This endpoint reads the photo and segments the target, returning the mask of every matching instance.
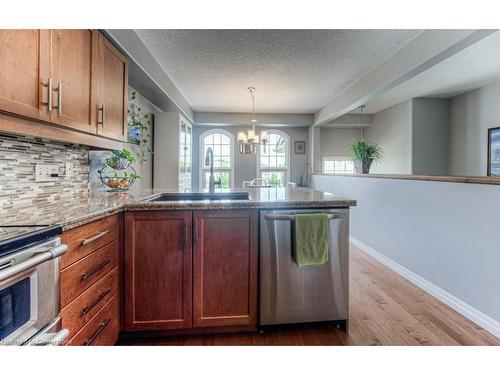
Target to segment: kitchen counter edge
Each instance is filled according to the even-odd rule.
[[[160,202],[143,201],[122,203],[116,206],[107,208],[75,218],[68,219],[68,222],[61,223],[63,232],[121,212],[134,211],[149,211],[168,210],[175,211],[184,210],[239,209],[286,209],[301,208],[305,209],[328,208],[349,208],[357,205],[356,200],[340,197],[334,200],[314,201],[294,201],[272,202],[244,201],[237,201],[225,202],[217,201],[182,201]]]

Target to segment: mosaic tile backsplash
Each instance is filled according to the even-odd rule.
[[[57,210],[57,203],[70,200],[83,200],[88,198],[89,192],[89,150],[87,146],[69,144],[37,138],[0,134],[0,224],[18,223],[28,219],[33,220],[33,207],[37,207],[36,213],[42,223],[44,216],[50,214],[52,210]],[[58,164],[60,176],[65,174],[65,161],[71,161],[74,168],[72,177],[58,177],[56,181],[44,182],[35,182],[35,163]]]

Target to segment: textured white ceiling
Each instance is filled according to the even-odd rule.
[[[500,31],[496,32],[465,49],[382,95],[367,103],[365,113],[374,113],[411,98],[418,97],[450,98],[471,90],[487,85],[500,79]],[[354,113],[359,113],[357,109]]]
[[[194,110],[212,112],[250,112],[250,100],[246,87],[256,86],[256,111],[270,113],[314,113],[378,65],[382,63],[419,35],[420,30],[136,30],[138,35]]]

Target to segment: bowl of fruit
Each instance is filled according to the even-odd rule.
[[[132,168],[129,168],[133,171],[123,171],[121,174],[115,171],[111,173],[106,173],[105,169],[97,171],[101,180],[106,186],[110,188],[110,191],[124,191],[129,190],[138,178],[140,178]]]

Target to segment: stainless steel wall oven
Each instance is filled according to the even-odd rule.
[[[61,324],[59,314],[59,295],[60,291],[59,278],[60,269],[59,262],[59,257],[67,251],[67,246],[60,243],[60,238],[55,234],[60,233],[60,227],[34,230],[6,241],[0,241],[0,344],[5,345],[61,345],[68,336],[67,330],[60,330]]]

